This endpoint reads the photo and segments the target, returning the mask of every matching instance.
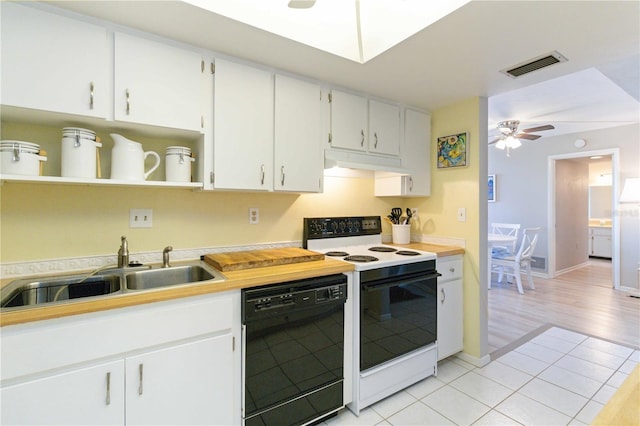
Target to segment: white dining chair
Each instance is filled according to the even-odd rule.
[[[492,223],[491,225],[493,234],[509,236],[515,237],[513,243],[509,246],[496,246],[492,247],[492,253],[505,252],[505,251],[512,255],[515,251],[519,232],[521,225],[520,224],[506,223]]]
[[[492,254],[492,269],[499,273],[498,282],[501,283],[504,275],[515,278],[519,294],[524,294],[521,277],[521,272],[526,271],[530,289],[536,289],[531,274],[531,262],[534,262],[532,255],[538,240],[538,234],[541,228],[537,227],[535,228],[527,228],[523,230],[522,240],[518,251],[514,254],[510,254],[505,252]]]

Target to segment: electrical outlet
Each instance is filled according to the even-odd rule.
[[[129,226],[131,228],[152,228],[153,209],[130,209]]]
[[[458,208],[457,215],[457,220],[460,222],[466,222],[466,208]]]
[[[259,208],[249,208],[249,224],[258,224],[259,222]]]

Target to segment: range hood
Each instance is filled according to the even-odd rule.
[[[398,175],[410,175],[411,171],[401,167],[401,160],[397,157],[387,157],[365,153],[342,151],[331,149],[326,149],[324,161],[325,176],[344,176],[348,175],[355,176],[373,176],[375,172],[385,172]]]

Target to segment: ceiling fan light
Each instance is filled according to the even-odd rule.
[[[510,136],[506,138],[506,143],[507,147],[514,149],[519,147],[523,144],[518,139],[512,136]]]
[[[497,149],[504,150],[506,147],[506,143],[504,139],[500,139],[496,144],[495,146]]]

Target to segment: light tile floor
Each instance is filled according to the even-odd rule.
[[[591,422],[640,360],[640,351],[610,342],[560,328],[552,327],[481,368],[476,367],[454,357],[439,363],[437,377],[428,378],[363,410],[358,418],[346,408],[323,424],[330,426],[348,425],[586,425]]]

